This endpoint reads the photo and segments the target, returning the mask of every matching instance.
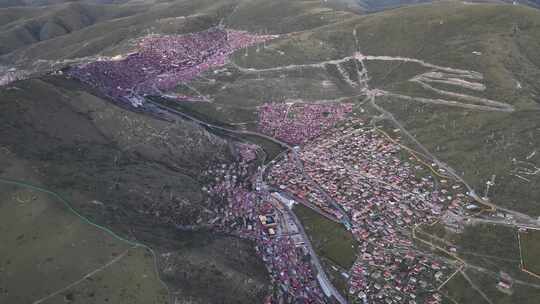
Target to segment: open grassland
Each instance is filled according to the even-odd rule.
[[[335,263],[346,270],[350,269],[356,258],[356,252],[357,242],[349,232],[340,224],[330,221],[314,211],[302,205],[295,205],[294,211],[300,219],[312,241],[314,247],[319,254]]]
[[[183,242],[183,244],[162,254],[160,264],[163,268],[163,279],[177,290],[178,298],[183,301],[197,303],[260,303],[268,293],[268,287],[266,283],[268,275],[263,263],[255,252],[254,244],[232,237],[217,235],[200,234],[191,236],[189,241]]]
[[[469,264],[481,267],[497,274],[501,271],[506,272],[516,279],[535,284],[539,284],[540,280],[529,275],[520,270],[520,264],[519,246],[517,238],[517,233],[516,228],[486,224],[488,225],[479,225],[467,227],[463,233],[459,235],[456,243],[458,250],[458,255]]]
[[[483,255],[488,261],[491,257],[496,260],[498,259],[510,262],[517,268],[519,264],[519,247],[515,228],[498,225],[485,224],[485,225],[480,224],[473,226],[468,226],[463,233],[459,235],[456,243],[459,247],[458,253],[466,257],[469,256],[472,261],[476,256],[481,262]]]
[[[316,252],[321,258],[322,263],[329,278],[337,289],[339,289],[342,295],[348,295],[348,288],[347,279],[342,276],[342,272],[348,272],[356,259],[356,254],[357,242],[349,232],[345,230],[344,225],[330,221],[314,211],[302,205],[295,205],[293,210],[302,223],[312,243]]]
[[[440,290],[446,294],[444,303],[467,303],[484,304],[488,304],[477,291],[473,289],[462,274],[460,272],[454,276],[454,278],[450,281]]]
[[[4,303],[55,303],[76,301],[76,303],[117,303],[167,303],[168,297],[165,287],[158,282],[153,257],[146,249],[128,244],[112,237],[108,234],[84,222],[69,211],[63,203],[56,198],[44,193],[23,187],[1,183],[0,214],[0,238],[3,249],[0,254],[1,284],[0,300]]]
[[[216,73],[208,73],[190,83],[190,87],[195,89],[196,91],[180,85],[176,92],[183,94],[196,96],[200,93],[215,103],[221,105],[239,109],[251,108],[267,102],[298,101],[298,100],[313,101],[330,100],[359,94],[345,85],[345,81],[332,72],[333,65],[321,67],[312,67],[295,70],[260,71],[254,71],[238,69],[235,65],[240,63],[235,62]],[[244,51],[239,51],[235,54],[240,54]]]
[[[523,267],[527,270],[536,274],[540,276],[540,231],[536,230],[529,230],[526,232],[520,232],[521,252],[523,260]]]
[[[418,236],[439,246],[446,249],[454,246],[457,250],[456,255],[465,262],[474,267],[480,267],[489,273],[494,281],[501,270],[515,279],[532,284],[540,285],[540,279],[526,273],[521,270],[520,255],[520,248],[518,240],[517,229],[507,226],[488,224],[479,224],[466,226],[464,231],[459,234],[452,233],[445,229],[443,225],[439,224],[427,227],[422,227]],[[538,259],[536,255],[531,255],[530,258],[535,264]],[[522,255],[523,253],[523,233],[521,236]]]
[[[465,271],[472,281],[486,296],[493,304],[513,304],[517,303],[522,304],[532,304],[540,302],[540,288],[517,283],[513,283],[511,294],[504,293],[498,290],[496,286],[499,281],[496,275],[491,275],[481,272],[470,269]],[[478,303],[489,303],[485,300]]]
[[[519,102],[530,103],[535,100],[534,93],[538,89],[536,79],[539,74],[539,56],[532,53],[538,47],[540,32],[540,11],[531,8],[489,4],[483,5],[466,5],[456,2],[444,2],[437,5],[426,5],[397,9],[360,17],[327,30],[348,34],[347,40],[354,40],[352,30],[355,30],[361,52],[368,55],[380,55],[416,58],[439,65],[478,71],[485,74],[488,89],[484,95],[515,104]],[[388,63],[390,73],[382,84],[389,85],[393,82],[393,74],[405,74],[415,68],[412,64]],[[516,81],[526,85],[529,90],[518,91]],[[354,51],[350,45],[346,50],[349,54]],[[481,55],[473,54],[480,51]]]
[[[297,1],[283,0],[268,1],[262,0],[254,0],[250,1],[241,1],[232,14],[226,18],[226,24],[234,28],[240,28],[256,32],[267,32],[277,34],[283,34],[293,32],[302,31],[335,23],[347,18],[354,16],[354,14],[346,12],[333,10],[322,6],[320,1],[316,0]]]
[[[141,248],[136,248],[128,251],[123,258],[102,271],[96,274],[90,279],[86,279],[79,284],[41,303],[50,304],[61,303],[67,300],[68,303],[85,303],[89,304],[98,303],[117,303],[121,304],[142,303],[168,303],[168,296],[166,290],[156,280],[156,274],[153,261],[153,257],[145,250]]]
[[[527,213],[534,216],[540,215],[540,206],[538,202],[540,187],[535,187],[540,181],[540,175],[536,174],[521,175],[517,173],[530,167],[532,173],[540,158],[535,155],[527,159],[540,145],[539,137],[540,125],[537,119],[538,113],[534,111],[521,110],[511,113],[483,112],[440,105],[431,105],[394,99],[388,99],[377,103],[393,114],[395,118],[403,124],[406,129],[430,151],[452,167],[472,185],[480,195],[484,195],[486,182],[496,175],[495,186],[491,188],[489,195],[494,203],[505,207]],[[516,174],[525,178],[519,178]]]

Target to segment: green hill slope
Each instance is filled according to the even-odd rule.
[[[222,299],[242,299],[241,303],[261,302],[268,283],[264,266],[256,257],[251,243],[223,236],[216,236],[203,230],[196,232],[184,231],[174,228],[195,225],[205,209],[206,200],[201,189],[200,174],[210,163],[231,161],[231,157],[228,141],[209,133],[201,127],[189,122],[171,123],[121,109],[104,100],[83,91],[77,83],[55,78],[22,80],[16,83],[17,89],[0,88],[0,177],[19,180],[56,192],[70,202],[75,210],[94,223],[108,228],[124,238],[151,246],[158,254],[167,253],[169,258],[178,260],[174,263],[162,262],[162,255],[158,260],[160,273],[165,271],[165,267],[180,267],[181,271],[163,273],[163,278],[170,286],[171,291],[179,294],[179,298],[197,303],[222,303]],[[89,288],[100,298],[109,296],[124,300],[129,299],[125,294],[110,293],[99,286],[73,290],[77,298],[85,298],[86,303],[92,303],[86,294]],[[65,217],[74,217],[57,202],[59,221]],[[13,298],[3,294],[0,298],[9,302],[22,295],[13,291]],[[216,256],[215,246],[234,254]],[[12,239],[11,230],[2,230],[0,238]],[[218,295],[209,288],[208,281],[216,282],[212,287],[221,290]],[[36,293],[29,296],[34,300],[46,294]],[[115,281],[114,276],[105,275],[104,281]],[[177,217],[174,224],[165,219],[172,216]],[[84,234],[73,233],[73,238],[84,238]],[[28,272],[20,272],[21,277],[33,275]],[[189,285],[179,283],[189,279]],[[193,259],[193,252],[197,253],[197,259]],[[50,286],[61,284],[59,280]],[[229,279],[220,281],[225,275]],[[28,254],[36,254],[36,249]]]

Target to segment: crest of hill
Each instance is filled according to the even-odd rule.
[[[19,48],[65,35],[78,31],[82,29],[105,21],[129,16],[138,12],[140,8],[133,6],[126,7],[97,5],[74,3],[59,5],[46,8],[24,8],[0,9],[0,41],[2,41],[0,48],[0,55],[9,53]]]
[[[103,4],[124,3],[130,0],[82,0],[84,1],[76,0],[5,0],[0,4],[0,8],[15,7],[41,7],[59,4],[68,3],[77,3],[75,2],[90,4]]]
[[[367,11],[380,11],[394,8],[403,6],[414,5],[433,2],[440,2],[436,0],[337,0],[340,1],[354,2],[356,3]],[[513,3],[532,6],[535,7],[540,7],[540,0],[524,0],[520,1],[508,0],[473,0],[466,2],[485,3],[506,3],[513,4]]]
[[[230,12],[236,2],[232,0],[214,1],[208,0],[194,1],[182,0],[171,2],[137,2],[120,5],[116,4],[96,5],[92,4],[72,3],[43,7],[19,7],[0,9],[0,62],[24,69],[37,69],[33,64],[37,61],[51,61],[40,70],[47,70],[56,61],[100,55],[115,55],[132,50],[131,40],[153,33],[177,34],[200,31],[218,24],[221,17]]]

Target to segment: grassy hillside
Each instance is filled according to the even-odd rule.
[[[132,4],[110,4],[102,5],[92,4],[70,3],[43,8],[16,8],[0,9],[0,62],[4,60],[6,64],[33,71],[47,71],[53,67],[58,68],[66,65],[62,60],[101,55],[117,55],[133,49],[132,40],[153,33],[184,33],[204,30],[216,24],[233,9],[234,0],[225,0],[217,2],[208,0],[196,1],[179,0],[170,2],[164,1],[156,2],[136,2]]]
[[[23,47],[72,33],[82,29],[108,20],[127,17],[138,12],[140,8],[133,6],[125,7],[82,4],[77,2],[54,6],[48,9],[38,8],[12,9],[4,9],[0,11],[0,20],[2,20],[2,25],[0,29],[2,44],[0,51],[0,55],[4,55]]]
[[[361,48],[364,53],[418,58],[440,65],[474,70],[484,73],[487,91],[473,95],[486,97],[513,105],[516,110],[512,113],[503,113],[474,111],[441,105],[432,105],[390,98],[380,99],[378,103],[393,114],[424,145],[437,156],[452,166],[482,194],[485,188],[485,183],[493,175],[497,176],[497,183],[491,194],[495,203],[536,216],[540,215],[540,207],[537,203],[540,193],[535,190],[540,181],[538,175],[526,175],[527,181],[516,177],[515,173],[525,167],[538,165],[538,160],[533,153],[539,145],[538,138],[540,128],[537,117],[540,110],[540,97],[537,79],[540,74],[539,56],[532,51],[540,42],[540,12],[531,8],[499,5],[480,5],[470,6],[449,4],[436,11],[429,6],[402,9],[386,12],[376,17],[372,16],[360,32],[366,42]],[[376,62],[370,69],[373,86],[401,94],[418,97],[437,98],[448,98],[444,96],[435,96],[408,81],[411,76],[425,71],[411,64],[383,63]],[[397,15],[401,16],[395,25],[387,23]],[[482,56],[474,55],[474,51],[481,52]],[[421,24],[435,24],[431,27],[426,27]]]
[[[59,193],[72,203],[74,209],[92,221],[111,229],[123,237],[149,245],[161,253],[175,252],[170,258],[179,258],[177,262],[160,266],[162,272],[172,265],[183,265],[183,270],[191,276],[189,288],[178,283],[185,279],[178,272],[163,275],[172,290],[180,293],[179,299],[202,303],[221,303],[221,299],[240,296],[245,303],[258,302],[264,296],[267,284],[266,271],[254,253],[252,244],[238,240],[222,242],[221,248],[231,253],[217,259],[215,255],[201,254],[202,262],[187,266],[183,254],[189,250],[200,251],[223,239],[202,231],[196,233],[178,231],[174,225],[194,225],[205,207],[198,175],[211,163],[231,160],[228,142],[189,122],[170,123],[119,108],[108,102],[81,90],[77,83],[59,78],[45,78],[17,82],[16,88],[0,88],[1,130],[0,151],[3,155],[0,161],[0,173],[3,177],[25,181]],[[208,280],[218,280],[220,276],[229,278],[222,283],[221,294],[215,294]],[[119,303],[130,302],[126,293],[110,298],[122,299]],[[34,249],[28,251],[29,259],[39,251]],[[73,238],[85,238],[73,229]],[[239,251],[249,255],[238,261]],[[94,288],[81,286],[75,293]],[[167,220],[173,213],[178,215],[174,221]],[[16,222],[21,219],[11,213]],[[60,249],[51,245],[52,250]],[[100,290],[99,297],[105,294]],[[116,279],[111,277],[103,281]],[[23,219],[27,214],[21,213]]]
[[[168,298],[167,291],[157,278],[152,255],[142,247],[136,248],[84,222],[71,213],[57,198],[42,192],[19,186],[8,185],[0,181],[0,204],[2,227],[0,231],[0,239],[4,245],[0,258],[3,275],[0,301],[4,303],[33,303],[39,299],[46,303],[58,303],[74,301],[81,303],[111,302],[118,303],[167,303]],[[95,271],[96,273],[73,289],[61,289]]]
[[[523,258],[523,267],[529,271],[536,274],[536,275],[540,275],[540,259],[538,258],[540,251],[540,232],[537,230],[531,230],[526,232],[520,232],[521,249],[521,253]]]

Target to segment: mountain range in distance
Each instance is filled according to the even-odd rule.
[[[431,0],[336,0],[333,2],[338,2],[342,5],[359,12],[374,12],[410,5],[414,5],[433,2],[438,2]],[[487,3],[511,3],[531,6],[533,7],[540,8],[540,0],[523,0],[519,1],[507,0],[474,0],[470,1],[462,1],[464,2]],[[332,0],[325,0],[325,2],[332,2]]]
[[[402,6],[419,4],[431,2],[437,2],[432,0],[322,0],[325,2],[337,2],[348,5],[352,8],[361,10],[366,12],[379,11]],[[74,2],[79,2],[89,4],[109,4],[136,3],[142,1],[124,0],[44,0],[7,0],[0,2],[0,8],[34,6],[43,6]],[[512,3],[532,6],[540,8],[540,0],[520,0],[516,1],[512,0],[473,0],[463,2],[478,2],[485,3],[489,2],[500,3]],[[166,1],[155,1],[158,2],[168,2]]]

